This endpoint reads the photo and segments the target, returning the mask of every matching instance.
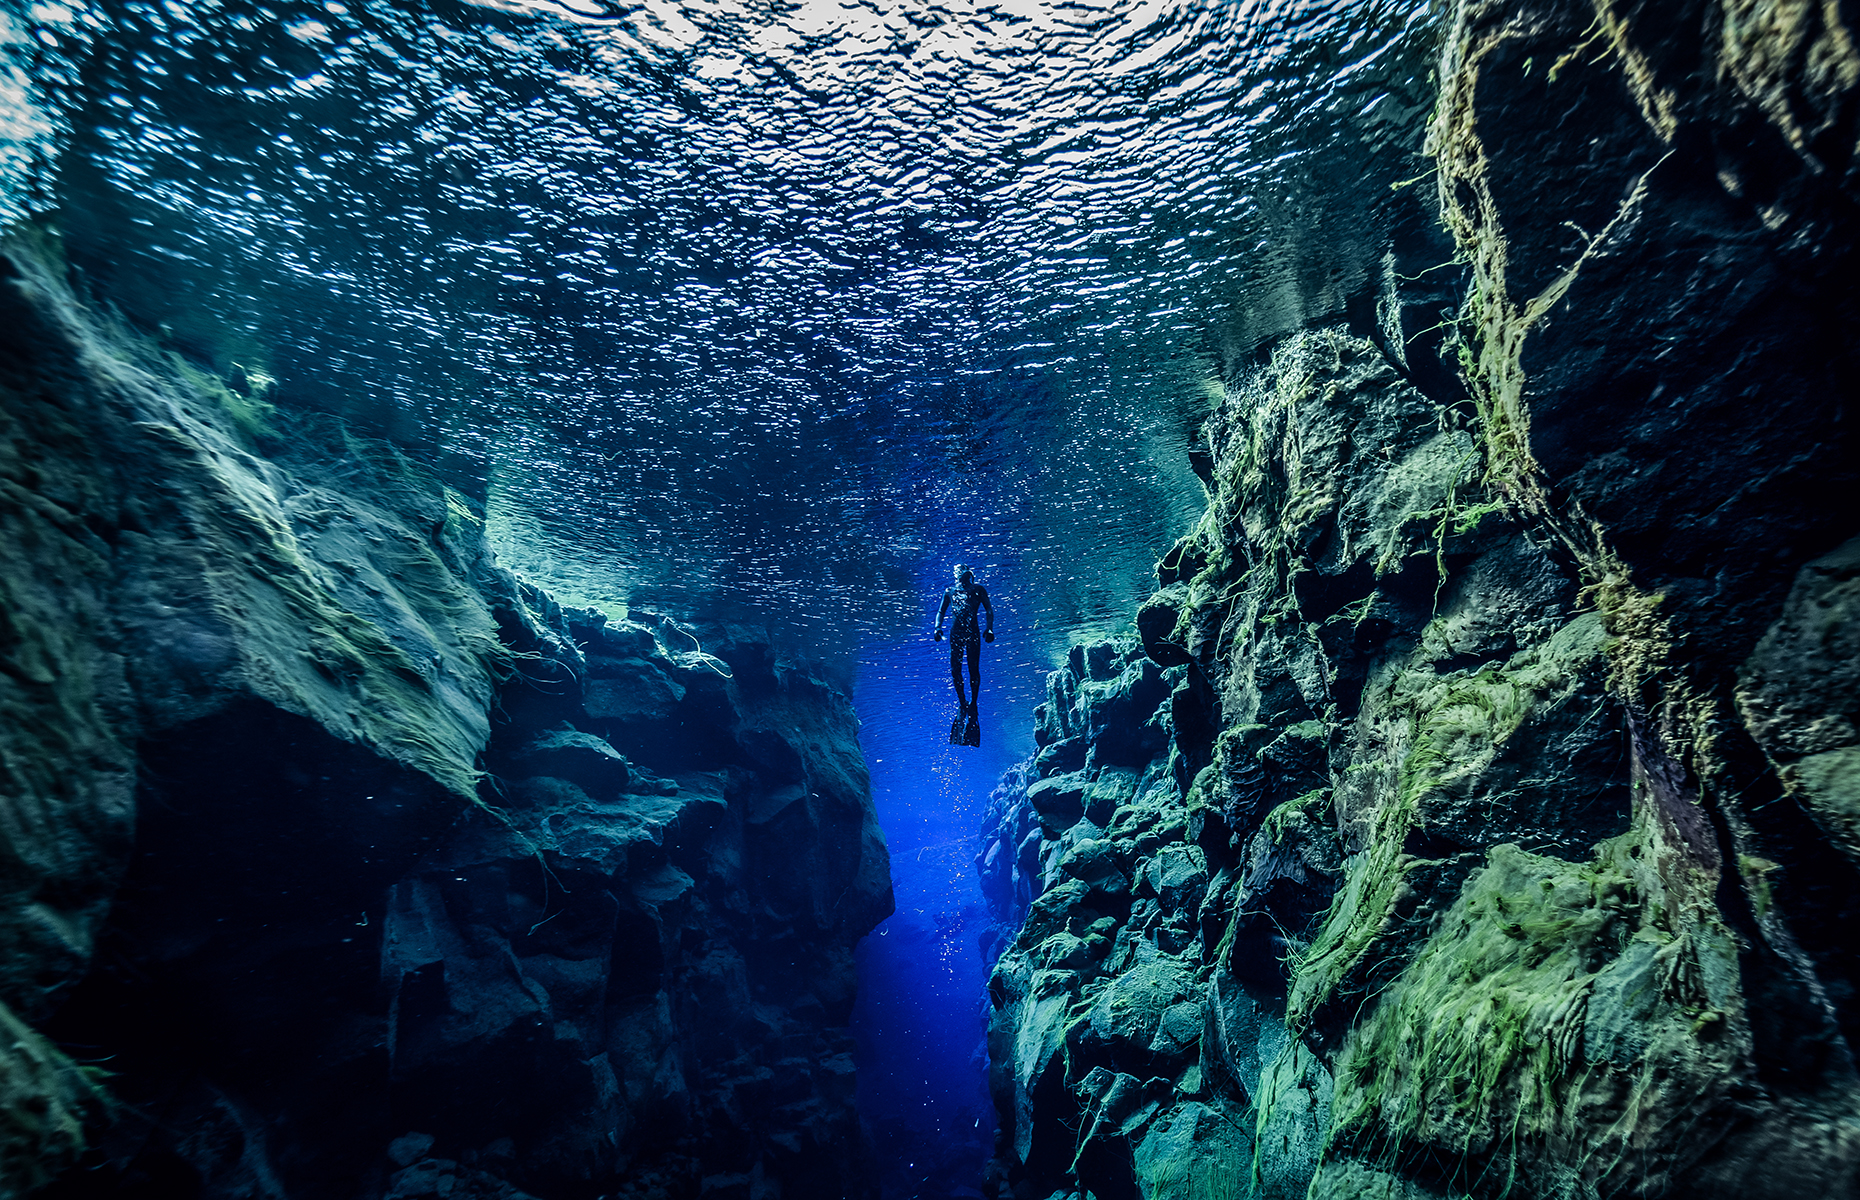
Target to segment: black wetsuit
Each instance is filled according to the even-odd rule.
[[[940,634],[944,617],[954,607],[950,631],[950,665],[953,683],[960,702],[973,706],[979,693],[980,648],[983,638],[977,615],[985,611],[987,618],[987,632],[992,634],[993,613],[986,588],[971,582],[946,589],[938,616],[937,628]],[[969,677],[969,693],[965,700],[962,677],[962,662],[966,655]]]

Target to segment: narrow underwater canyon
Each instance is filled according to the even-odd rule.
[[[341,262],[272,279],[260,222],[138,273],[123,247],[159,237],[134,183],[98,181],[124,69],[198,43],[110,50],[107,21],[27,16],[103,47],[80,71],[47,188],[0,240],[0,817],[0,1196],[303,1200],[984,1197],[1019,1200],[1571,1200],[1860,1195],[1860,962],[1849,930],[1860,905],[1860,449],[1854,433],[1859,66],[1846,5],[1462,0],[1403,13],[1346,11],[1320,37],[1287,8],[1233,19],[1325,47],[1325,72],[1375,76],[1376,104],[1329,105],[1389,140],[1325,146],[1222,254],[1271,260],[1258,304],[1217,292],[1192,347],[1140,361],[1189,387],[1091,400],[1050,362],[1118,325],[1027,327],[982,391],[956,348],[897,369],[945,388],[941,410],[799,318],[745,322],[808,370],[822,412],[797,418],[741,382],[722,334],[687,365],[751,396],[739,410],[690,405],[687,459],[615,416],[609,429],[507,399],[536,388],[599,397],[605,368],[677,373],[576,306],[571,266],[650,299],[647,269],[555,244],[535,280],[496,294],[501,249],[456,285],[484,304],[455,320],[405,302],[445,290],[428,249],[481,235],[433,196],[476,186],[469,155],[439,149],[418,194],[455,224],[369,226],[362,251],[421,277],[373,316],[332,308],[291,323],[287,299],[352,283]],[[1053,667],[1034,711],[989,709],[988,742],[1032,747],[991,794],[888,730],[886,779],[944,772],[985,817],[966,844],[990,921],[953,917],[909,952],[981,951],[987,975],[932,1044],[984,1052],[997,1140],[980,1178],[910,1176],[883,1155],[967,1166],[983,1125],[865,1124],[853,1025],[860,986],[921,987],[922,972],[858,979],[855,948],[894,911],[893,869],[853,700],[861,648],[882,647],[901,722],[937,726],[943,664],[915,622],[955,556],[984,562],[1004,615],[987,695],[1025,696],[1034,660]],[[233,16],[334,72],[351,44],[419,83],[408,113],[450,97],[414,49],[477,38],[512,55],[511,113],[555,88],[578,106],[645,61],[602,56],[608,11],[330,4]],[[981,277],[953,248],[994,201],[980,186],[905,218],[885,253]],[[238,92],[200,71],[148,71],[148,90],[213,94],[170,142],[243,145]],[[586,601],[607,550],[563,551],[629,503],[641,524],[604,607]],[[881,268],[810,233],[830,304],[847,304]],[[471,212],[537,230],[551,203],[541,169]],[[346,128],[335,107],[279,110],[277,147]],[[704,192],[689,237],[773,221]],[[649,214],[562,219],[638,248]],[[907,343],[929,326],[858,311],[856,336]],[[502,326],[566,329],[561,342],[483,350]],[[703,288],[732,287],[761,255],[691,268]],[[1085,457],[1014,453],[1062,431]],[[682,49],[652,69],[702,76]]]

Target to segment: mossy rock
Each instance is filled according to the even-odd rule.
[[[1339,1159],[1326,1162],[1320,1169],[1301,1200],[1467,1200],[1464,1194],[1456,1190],[1439,1190],[1424,1185],[1402,1175],[1351,1159]]]
[[[1366,697],[1364,723],[1381,725],[1376,767],[1351,780],[1344,799],[1361,849],[1345,863],[1345,879],[1315,940],[1296,960],[1288,1020],[1309,1029],[1321,1009],[1399,968],[1399,955],[1414,944],[1421,913],[1447,903],[1466,871],[1472,849],[1498,838],[1524,838],[1573,858],[1586,858],[1589,845],[1626,827],[1630,816],[1622,734],[1606,714],[1610,703],[1605,685],[1607,634],[1597,613],[1579,614],[1542,643],[1516,653],[1503,664],[1438,675],[1423,667],[1393,671],[1379,696]],[[1389,749],[1400,752],[1398,769],[1387,767]]]
[[[1253,1157],[1252,1140],[1236,1115],[1200,1102],[1188,1100],[1151,1119],[1148,1130],[1132,1150],[1131,1161],[1141,1194],[1148,1200],[1250,1200],[1254,1195],[1249,1167]]]
[[[85,1119],[104,1099],[83,1071],[50,1042],[0,1003],[0,1200],[17,1200],[51,1181],[76,1160],[83,1147]]]
[[[1803,806],[1838,849],[1855,863],[1860,863],[1860,666],[1860,541],[1859,537],[1801,568],[1780,615],[1761,639],[1740,674],[1736,700],[1746,725],[1776,768],[1787,792]]]
[[[1351,1033],[1336,1064],[1336,1144],[1370,1161],[1411,1159],[1464,1164],[1466,1177],[1513,1179],[1531,1195],[1609,1195],[1625,1181],[1665,1170],[1727,1127],[1731,1115],[1716,1106],[1734,1083],[1748,1045],[1734,939],[1698,894],[1702,880],[1682,884],[1686,872],[1642,831],[1605,842],[1590,861],[1577,865],[1503,844],[1492,849],[1434,933]]]

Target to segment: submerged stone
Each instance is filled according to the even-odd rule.
[[[743,630],[714,639],[743,663],[752,688],[663,650],[651,628],[561,606],[491,561],[480,508],[401,449],[310,409],[276,409],[273,438],[239,426],[214,378],[83,304],[32,246],[12,239],[0,299],[27,345],[0,337],[0,368],[40,384],[7,394],[7,415],[30,433],[77,405],[88,433],[36,449],[43,484],[79,507],[24,506],[0,523],[10,669],[0,674],[10,804],[39,831],[7,845],[35,869],[0,873],[0,1018],[15,1028],[1,1052],[0,1193],[50,1183],[91,1138],[82,1190],[186,1187],[201,1197],[349,1195],[499,1199],[607,1194],[643,1182],[691,1195],[706,1176],[741,1170],[770,1188],[865,1196],[873,1186],[849,1083],[855,942],[891,909],[889,874],[849,701],[814,670]],[[108,1078],[70,1062],[59,1040],[109,1061]],[[14,1016],[17,1000],[52,1032],[43,1037]],[[0,437],[0,459],[17,463],[22,441]],[[112,954],[89,962],[99,934]]]
[[[660,663],[640,658],[616,659],[590,658],[589,677],[584,690],[586,711],[590,718],[623,722],[663,720],[671,716],[686,693],[685,685],[677,681]]]
[[[549,776],[573,782],[592,796],[607,798],[627,788],[633,776],[625,759],[606,740],[571,729],[546,731],[513,755],[513,763],[518,770],[536,776]]]
[[[1205,429],[1208,513],[1158,566],[1158,592],[1138,610],[1136,638],[1078,647],[1047,683],[1038,756],[1003,782],[990,813],[1039,871],[1034,889],[988,892],[1010,930],[991,984],[991,1077],[1005,1133],[998,1169],[1020,1194],[1453,1197],[1848,1193],[1860,1171],[1860,1081],[1851,1068],[1851,961],[1829,933],[1827,895],[1852,891],[1855,754],[1851,597],[1857,542],[1803,564],[1786,601],[1755,559],[1725,589],[1769,588],[1782,612],[1741,659],[1682,635],[1690,616],[1627,582],[1633,570],[1607,526],[1586,526],[1497,456],[1523,452],[1488,407],[1470,425],[1374,345],[1337,330],[1288,337],[1253,375],[1230,383]],[[1698,620],[1730,638],[1715,600],[1698,600]],[[1460,20],[1481,28],[1488,10],[1463,5]],[[1066,1089],[1047,1083],[1062,1045]],[[1819,949],[1799,950],[1791,929],[1810,929]],[[1734,712],[1727,664],[1741,662]]]

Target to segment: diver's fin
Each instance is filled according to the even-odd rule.
[[[949,740],[951,744],[964,744],[966,719],[966,712],[959,714],[951,723]]]

